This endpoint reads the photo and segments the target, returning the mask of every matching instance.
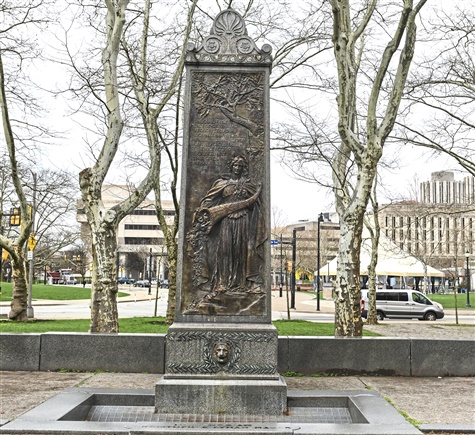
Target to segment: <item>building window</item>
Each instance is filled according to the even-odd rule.
[[[164,238],[156,238],[134,237],[125,237],[125,245],[162,245],[164,240],[162,239]]]
[[[473,219],[471,218],[469,218],[469,242],[472,243],[473,243]]]
[[[132,215],[150,215],[156,216],[156,210],[154,209],[135,209],[132,213]],[[175,211],[173,210],[163,210],[164,215],[167,216],[173,216],[175,215]]]
[[[158,225],[135,224],[125,224],[125,230],[149,230],[156,231],[160,230],[160,226]]]

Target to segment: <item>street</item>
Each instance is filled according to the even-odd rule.
[[[90,318],[89,300],[63,301],[33,301],[34,317],[38,319],[65,319]],[[332,300],[320,300],[320,312],[316,312],[317,302],[310,293],[302,292],[296,292],[296,309],[290,309],[290,318],[296,320],[304,320],[316,322],[334,322],[334,306]],[[119,317],[123,318],[147,316],[153,316],[155,311],[155,289],[152,290],[152,295],[148,295],[148,289],[127,287],[119,290],[129,292],[129,296],[120,298],[118,303]],[[286,294],[280,298],[277,291],[272,291],[272,320],[288,319]],[[157,303],[157,315],[162,316],[166,314],[167,299],[168,293],[166,289],[159,289]],[[463,310],[459,310],[459,324],[475,325],[475,311],[473,310],[468,314]],[[445,310],[445,318],[430,323],[455,324],[456,320],[454,310]],[[417,319],[384,319],[381,323],[420,323]],[[4,318],[9,312],[9,303],[2,303],[0,307],[0,313]]]

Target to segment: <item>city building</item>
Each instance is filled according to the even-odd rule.
[[[403,201],[381,206],[379,210],[379,221],[382,233],[403,249],[433,267],[446,270],[449,276],[451,270],[458,275],[464,275],[465,266],[468,256],[470,264],[474,264],[475,256],[475,177],[465,177],[459,181],[455,180],[454,172],[441,171],[433,173],[430,181],[420,183],[420,201]]]
[[[167,265],[167,251],[163,233],[160,227],[156,213],[154,200],[147,198],[134,211],[120,222],[117,232],[118,253],[117,258],[118,277],[131,278],[135,280],[146,279],[151,276],[161,281],[168,278]],[[129,195],[129,186],[105,185],[102,192],[102,198],[105,209],[110,208],[122,201]],[[90,246],[90,231],[82,205],[82,200],[78,200],[77,209],[77,220],[81,225],[82,238],[85,246]],[[167,221],[171,224],[174,218],[175,212],[172,200],[162,202]],[[150,275],[150,264],[152,272]]]
[[[296,265],[295,263],[296,276],[296,280],[301,283],[311,283],[314,279],[314,272],[317,266],[318,226],[318,219],[313,220],[306,220],[297,222],[284,227],[274,228],[272,231],[271,256],[272,281],[274,286],[278,286],[280,279],[281,269],[283,282],[288,282],[290,274],[292,270],[292,252],[294,231],[295,229]],[[320,261],[321,265],[327,264],[336,256],[338,251],[339,229],[338,217],[336,214],[322,213],[323,221],[320,222]]]
[[[420,189],[420,202],[426,204],[442,204],[451,205],[455,204],[468,205],[475,205],[475,177],[466,176],[460,181],[455,181],[455,173],[448,171],[439,171],[431,174],[431,181],[421,182]]]

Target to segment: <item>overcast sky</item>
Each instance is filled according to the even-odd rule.
[[[320,212],[334,212],[332,193],[327,190],[318,187],[314,184],[296,180],[289,171],[278,164],[279,157],[274,153],[271,157],[271,192],[272,206],[280,209],[284,223],[291,223],[300,220],[315,219]],[[49,103],[49,116],[55,120],[55,124],[65,130],[65,140],[46,148],[44,158],[54,167],[73,170],[77,173],[87,165],[82,159],[84,155],[84,130],[72,123],[66,112],[66,106],[60,97]],[[455,165],[442,158],[435,160],[423,155],[419,150],[406,147],[400,157],[400,167],[392,171],[382,173],[388,194],[391,198],[410,197],[411,186],[414,182],[414,177],[417,176],[419,182],[429,180],[431,172],[454,169]],[[51,65],[46,67],[42,64],[37,73],[39,78],[45,87],[54,86],[62,72],[60,67]],[[383,196],[379,199],[382,204],[387,198]],[[461,178],[462,174],[456,174],[456,178]]]

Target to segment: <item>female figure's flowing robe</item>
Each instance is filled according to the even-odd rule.
[[[236,291],[261,291],[261,274],[263,263],[263,244],[266,238],[264,223],[259,211],[259,198],[251,204],[246,207],[231,212],[225,216],[211,228],[208,238],[207,254],[208,258],[207,265],[202,272],[202,277],[209,284],[211,292]],[[241,177],[237,179],[229,178],[221,178],[216,181],[202,200],[199,209],[208,209],[225,204],[234,204],[248,199],[256,195],[260,190],[249,178]]]

